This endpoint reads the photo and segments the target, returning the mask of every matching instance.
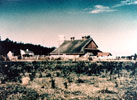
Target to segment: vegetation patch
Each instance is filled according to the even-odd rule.
[[[137,73],[137,62],[122,62],[118,61],[116,62],[100,61],[96,62],[80,61],[44,61],[22,62],[13,62],[7,61],[9,62],[0,62],[0,100],[37,100],[41,99],[42,100],[47,99],[66,100],[77,100],[90,99],[97,100],[112,99],[117,100],[122,99],[129,100],[127,99],[135,100],[137,96],[137,88],[136,90],[137,84]]]
[[[19,85],[9,84],[11,85],[8,84],[6,85],[0,86],[0,100],[10,100],[8,99],[13,100],[37,100],[39,96],[39,94],[35,91],[33,89],[27,88]]]

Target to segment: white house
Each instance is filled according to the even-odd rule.
[[[21,57],[30,57],[34,56],[34,52],[31,51],[27,49],[25,50],[20,50]]]
[[[17,60],[19,58],[16,56],[14,56],[14,53],[10,51],[7,53],[7,58],[8,56],[9,60]]]

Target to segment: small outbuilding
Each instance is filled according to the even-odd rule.
[[[14,52],[10,51],[7,53],[8,60],[12,60],[10,61],[14,60],[18,60],[18,56],[16,56],[15,57]]]
[[[20,53],[22,57],[30,57],[34,56],[34,52],[31,51],[27,49],[25,50],[20,50]]]
[[[112,56],[112,54],[108,52],[98,52],[97,56],[99,57],[103,57]]]

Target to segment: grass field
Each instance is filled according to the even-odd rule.
[[[128,61],[99,61],[95,62],[81,61],[35,61],[31,62],[0,62],[0,100],[55,100],[109,100],[136,100],[137,96],[137,62],[133,61],[134,62]]]

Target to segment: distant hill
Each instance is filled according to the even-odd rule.
[[[0,55],[8,55],[6,54],[10,51],[14,52],[15,55],[20,55],[20,51],[21,49],[24,50],[29,49],[29,50],[34,52],[35,55],[47,55],[56,48],[54,47],[50,48],[41,46],[42,45],[36,45],[28,43],[27,44],[23,43],[21,43],[15,42],[7,38],[8,39],[2,40],[4,41],[0,40]]]

